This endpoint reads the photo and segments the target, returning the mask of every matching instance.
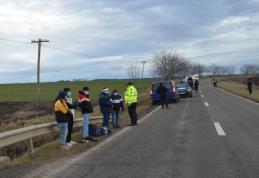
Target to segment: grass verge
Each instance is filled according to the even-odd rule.
[[[223,89],[237,95],[248,99],[257,102],[259,102],[259,89],[258,87],[254,87],[253,89],[253,93],[251,94],[249,94],[247,87],[247,86],[238,82],[232,81],[219,81],[218,86]]]

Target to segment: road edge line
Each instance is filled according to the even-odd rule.
[[[225,90],[226,89],[221,88],[217,88],[220,90],[225,93],[233,96],[243,100],[247,101],[251,103],[253,103],[257,105],[259,105],[259,103],[256,102],[252,100],[246,98],[233,93]]]

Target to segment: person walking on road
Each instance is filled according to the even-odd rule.
[[[137,110],[138,93],[135,87],[134,87],[132,82],[128,82],[130,83],[127,83],[127,89],[125,93],[125,99],[124,97],[125,102],[128,107],[128,113],[131,120],[131,122],[130,126],[136,126],[137,124],[138,117],[137,115],[136,108]]]
[[[118,94],[118,90],[116,89],[114,89],[112,94],[111,95],[110,100],[112,104],[112,116],[113,124],[113,128],[120,128],[119,122],[120,118],[120,110],[124,111],[124,106],[122,97]]]
[[[253,83],[251,78],[248,78],[247,83],[249,94],[252,94],[252,87]]]
[[[212,83],[215,89],[216,86],[217,88],[217,80],[214,78],[213,77]]]
[[[65,96],[66,98],[66,94],[64,91],[60,91],[57,98],[56,97],[55,105],[55,109],[54,107],[55,113],[55,118],[58,124],[58,126],[60,130],[60,142],[62,146],[60,147],[66,149],[70,149],[71,146],[67,144],[68,125],[68,120],[72,118],[73,116],[71,112],[70,112],[66,103]]]
[[[193,85],[193,81],[192,77],[189,77],[187,80],[187,81],[192,89],[194,88]]]
[[[83,143],[91,141],[98,141],[94,139],[89,137],[89,127],[90,117],[90,113],[93,113],[93,109],[92,104],[90,98],[90,91],[88,87],[86,85],[83,89],[83,91],[79,91],[78,94],[78,104],[81,109],[81,111],[83,115],[83,120],[82,137],[83,137],[82,142]]]
[[[168,89],[164,86],[163,85],[162,81],[159,85],[159,86],[156,91],[156,93],[157,93],[159,94],[162,108],[164,109],[164,105],[166,105],[166,108],[170,108],[168,106],[168,102],[167,95]]]
[[[66,140],[68,145],[73,146],[71,145],[76,144],[76,142],[72,141],[71,138],[73,130],[73,126],[75,115],[76,104],[73,101],[72,96],[71,98],[72,93],[70,89],[68,88],[64,88],[64,91],[66,94],[65,100],[69,110],[70,110],[71,113],[73,117],[69,118],[68,123],[68,131],[67,138]]]
[[[194,87],[197,94],[198,91],[199,83],[200,82],[196,79],[194,83]]]
[[[103,127],[109,128],[109,125],[110,115],[112,111],[112,104],[110,100],[109,91],[109,89],[107,88],[103,88],[103,89],[100,95],[99,96],[99,104],[100,110],[103,115]]]

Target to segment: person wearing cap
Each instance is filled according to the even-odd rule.
[[[110,116],[112,109],[112,103],[110,102],[109,89],[107,88],[103,88],[103,89],[99,96],[99,103],[100,111],[103,115],[103,127],[109,128],[109,122]]]
[[[136,89],[133,85],[134,84],[130,82],[128,83],[127,84],[127,90],[126,90],[124,99],[126,104],[128,107],[128,113],[131,120],[131,122],[130,126],[136,126],[137,124],[138,117],[137,115],[136,108],[137,110],[138,93]]]
[[[89,137],[89,129],[90,113],[94,112],[93,111],[93,109],[90,98],[90,91],[88,87],[86,85],[84,88],[83,86],[83,91],[79,91],[78,94],[78,104],[81,109],[81,111],[83,115],[83,120],[82,137],[83,137],[82,142],[97,141],[94,139]]]
[[[67,139],[68,127],[68,120],[72,117],[73,117],[71,112],[70,112],[66,103],[65,96],[66,98],[66,94],[64,91],[60,91],[57,98],[56,97],[55,105],[55,109],[54,107],[55,113],[55,118],[58,124],[58,126],[60,129],[60,142],[62,146],[62,148],[69,149],[70,147],[70,145],[68,145],[66,139]]]
[[[76,142],[72,141],[71,138],[73,130],[73,125],[75,116],[75,112],[76,106],[75,102],[73,102],[71,89],[69,88],[64,88],[64,91],[66,94],[65,100],[68,107],[68,108],[72,114],[74,116],[72,117],[68,120],[68,129],[67,140],[67,144],[71,146],[74,144],[76,144]]]
[[[112,114],[113,128],[120,128],[119,124],[120,116],[120,110],[124,111],[123,99],[122,98],[118,93],[118,90],[117,89],[113,89],[113,91],[110,97],[110,100],[112,104]]]

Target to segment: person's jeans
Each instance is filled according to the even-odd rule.
[[[83,113],[83,130],[82,128],[83,135],[82,133],[83,137],[84,138],[85,138],[89,136],[89,126],[90,114],[89,113],[85,113],[84,115]]]
[[[67,135],[68,131],[68,123],[58,123],[58,126],[60,130],[60,143],[64,145],[67,143],[66,140]]]
[[[105,127],[109,128],[109,124],[110,114],[108,113],[103,113],[103,127]]]
[[[72,116],[70,119],[69,117],[68,124],[68,129],[67,138],[66,139],[67,143],[71,142],[71,138],[73,130],[73,127],[74,119]]]
[[[137,103],[133,103],[129,106],[128,107],[128,113],[131,120],[131,124],[136,125],[137,123],[138,118],[137,115],[136,111],[137,105]]]
[[[118,128],[119,126],[120,115],[120,111],[113,111],[112,119],[113,123],[113,128]]]

